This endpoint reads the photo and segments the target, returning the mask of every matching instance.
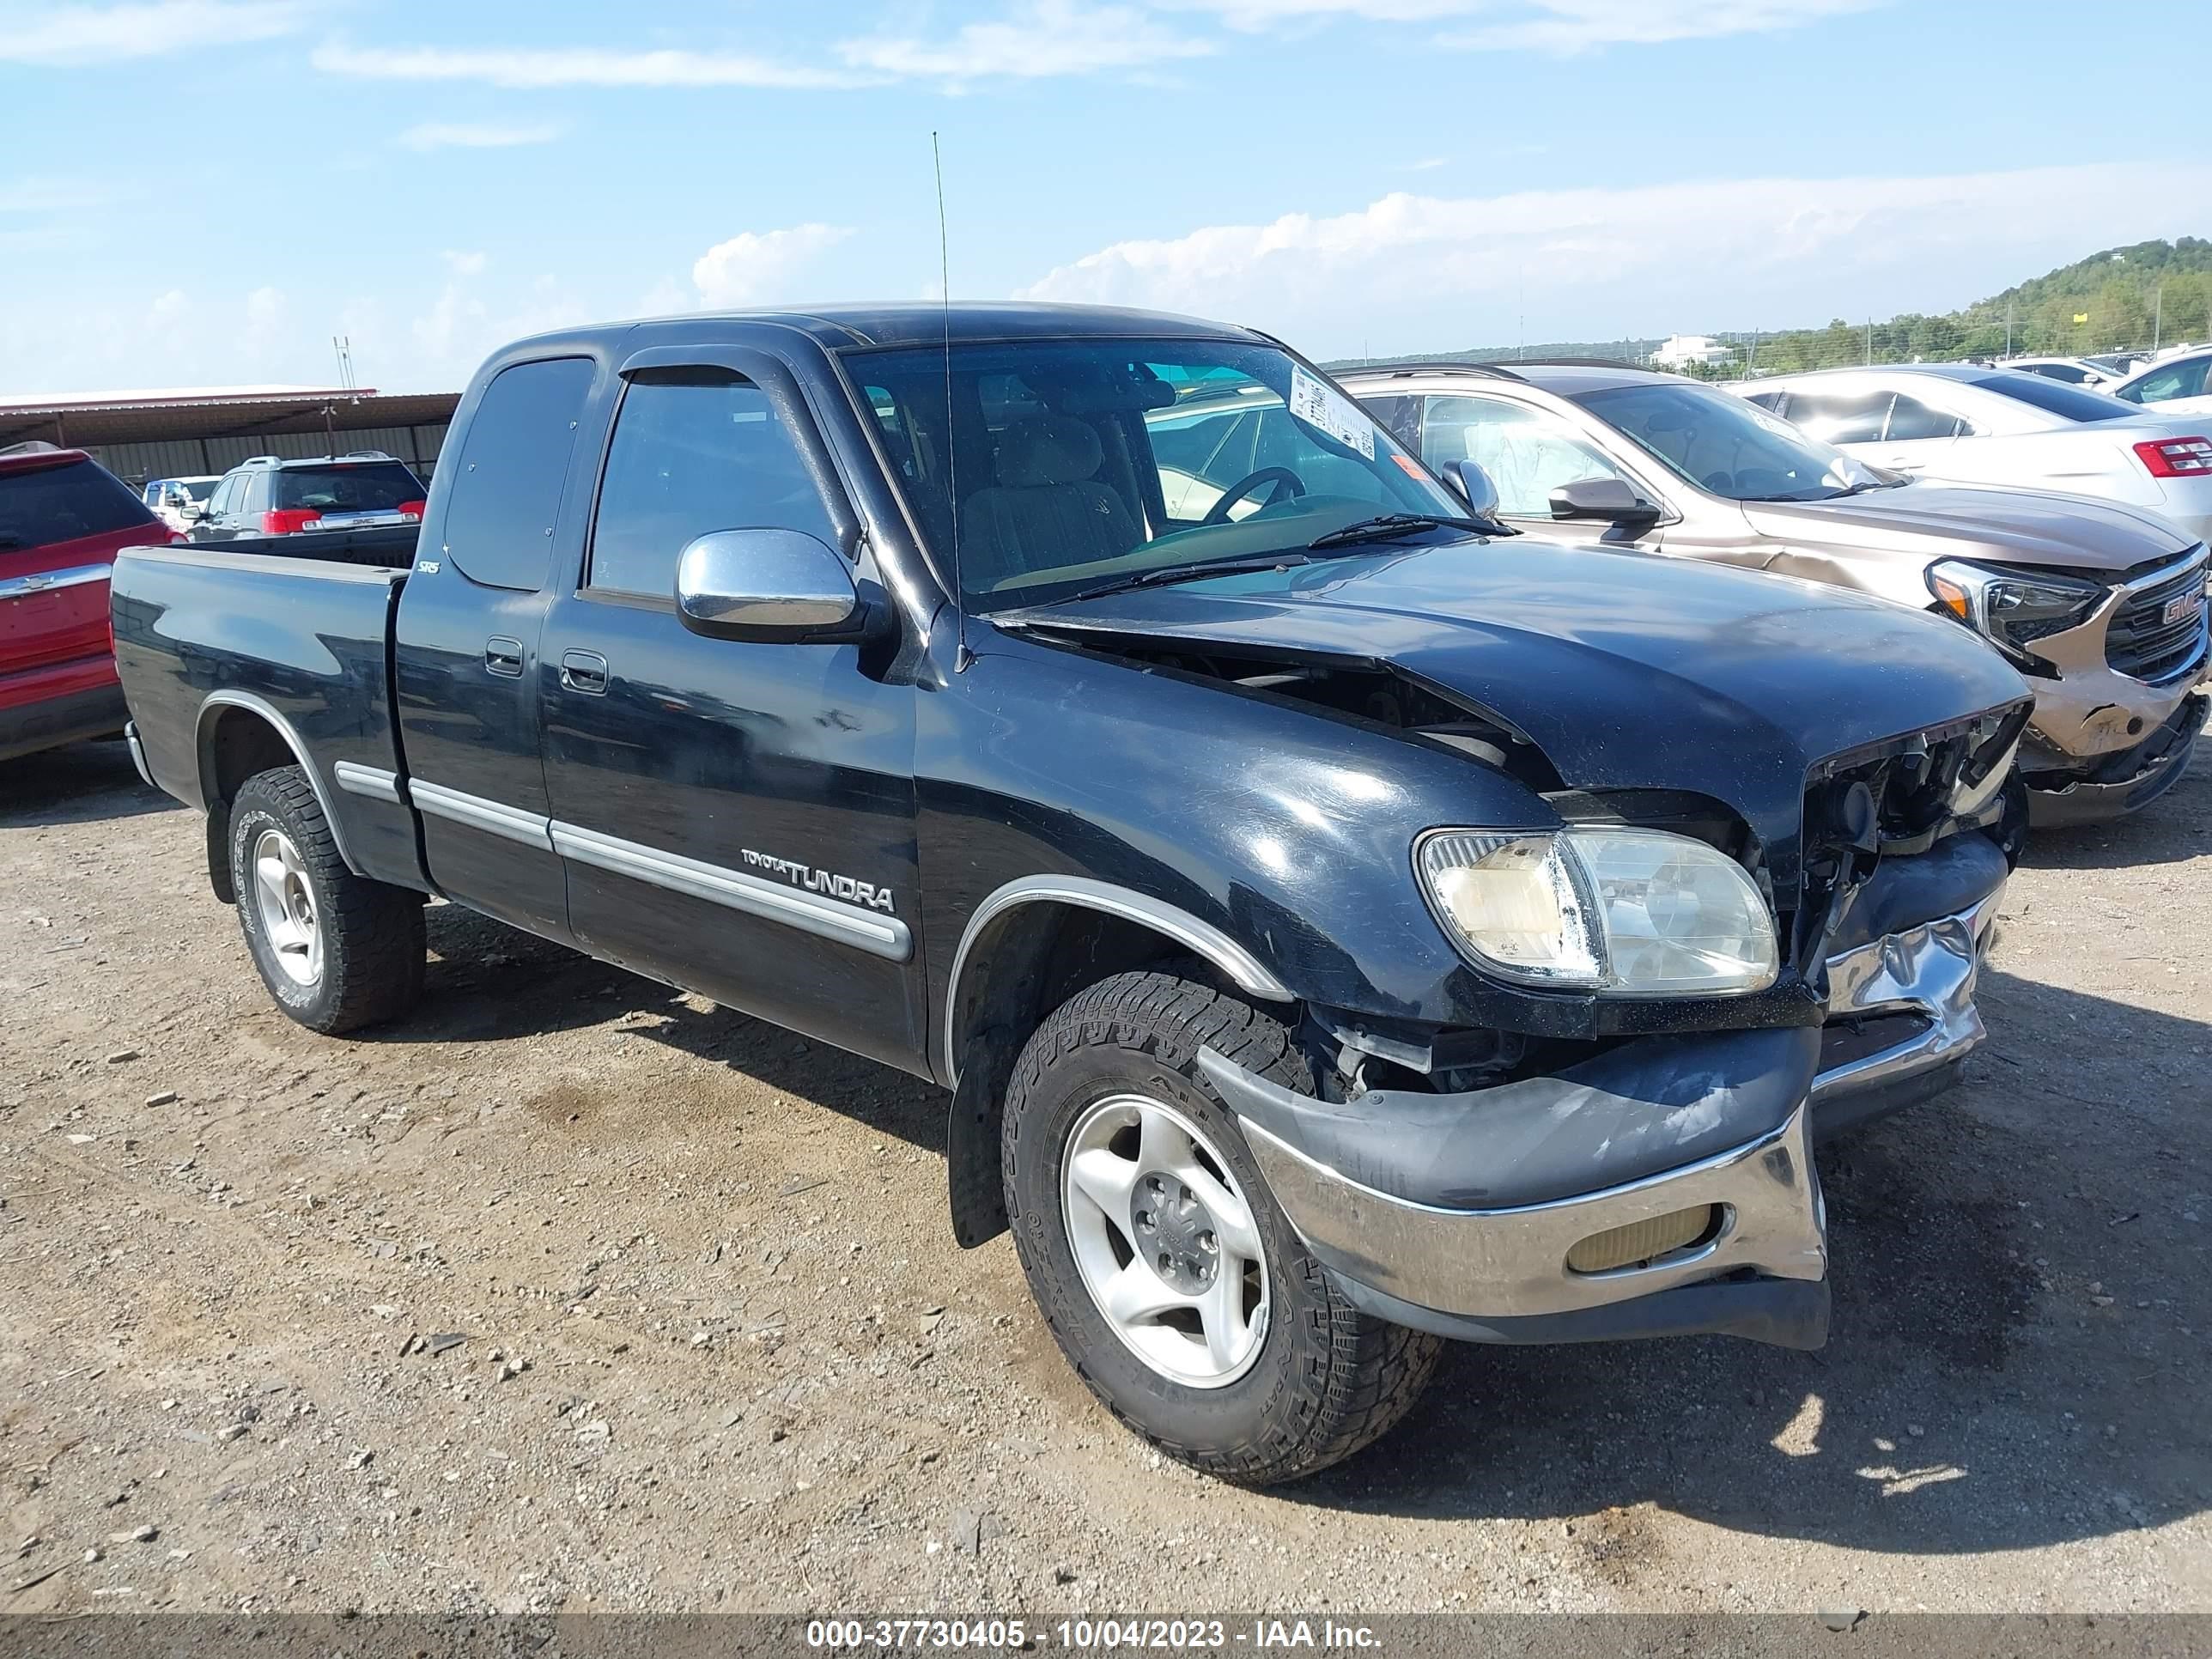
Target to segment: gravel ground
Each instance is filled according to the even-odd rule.
[[[949,1237],[937,1090],[453,909],[433,910],[428,994],[410,1022],[358,1041],[318,1039],[276,1013],[204,876],[198,820],[139,786],[119,744],[70,749],[0,769],[0,1541],[15,1552],[0,1609],[1000,1611],[1018,1613],[1502,1609],[2212,1611],[2212,1418],[2203,1364],[2212,1319],[2212,754],[2148,817],[2120,829],[2042,836],[2010,890],[1984,1005],[1993,1034],[1957,1091],[1824,1155],[1835,1266],[1835,1335],[1813,1356],[1715,1339],[1577,1350],[1451,1350],[1416,1415],[1369,1454],[1295,1489],[1253,1494],[1165,1465],[1112,1425],[1070,1374],[1029,1304],[1007,1240],[962,1254]]]

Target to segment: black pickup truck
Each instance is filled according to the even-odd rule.
[[[446,899],[945,1085],[954,1233],[972,1246],[1007,1228],[1051,1329],[1088,1384],[1133,1428],[1190,1463],[1247,1482],[1292,1478],[1352,1452],[1398,1419],[1430,1373],[1440,1339],[1555,1343],[1709,1332],[1814,1347],[1830,1313],[1813,1131],[1934,1092],[1980,1036],[1974,976],[2007,869],[2008,782],[2030,697],[1998,655],[1952,624],[1826,586],[1511,536],[1442,484],[1305,361],[1261,333],[1152,314],[1005,305],[691,318],[544,335],[496,355],[465,395],[420,529],[127,551],[114,568],[113,627],[138,761],[154,783],[205,811],[209,873],[283,1010],[322,1033],[402,1016],[422,983],[426,899]]]

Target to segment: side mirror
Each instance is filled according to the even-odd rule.
[[[1499,498],[1494,482],[1480,465],[1471,460],[1463,459],[1448,464],[1443,470],[1444,479],[1466,501],[1470,517],[1489,520],[1497,517]]]
[[[675,596],[680,619],[689,630],[703,635],[757,641],[789,641],[859,636],[867,618],[848,562],[822,541],[801,532],[775,528],[750,528],[709,532],[689,543],[679,559]]]
[[[1623,525],[1653,523],[1662,515],[1656,505],[1641,498],[1627,483],[1617,477],[1595,477],[1574,481],[1553,490],[1549,497],[1550,510],[1554,520],[1589,520]]]

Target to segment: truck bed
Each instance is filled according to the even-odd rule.
[[[240,746],[261,742],[273,726],[309,774],[349,863],[365,875],[426,887],[411,819],[389,783],[402,769],[391,693],[392,621],[412,558],[416,532],[384,530],[127,549],[114,562],[112,611],[118,672],[134,712],[143,762],[157,787],[199,806],[231,793],[231,723]]]
[[[419,526],[304,533],[277,537],[257,537],[206,542],[189,541],[185,544],[189,550],[249,558],[281,558],[295,562],[346,564],[404,571],[412,566],[419,535]]]

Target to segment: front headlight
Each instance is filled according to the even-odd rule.
[[[2108,590],[2101,585],[2062,577],[2008,571],[1956,560],[1942,560],[1929,568],[1925,580],[1942,610],[2017,654],[2026,654],[2033,641],[2075,628],[2087,622],[2106,599]]]
[[[1701,842],[1657,830],[1592,825],[1527,836],[1458,830],[1431,831],[1417,845],[1415,863],[1424,888],[1448,932],[1486,967],[1504,977],[1535,986],[1636,996],[1735,994],[1764,989],[1778,977],[1778,960],[1773,923],[1762,894],[1741,865]]]

